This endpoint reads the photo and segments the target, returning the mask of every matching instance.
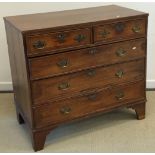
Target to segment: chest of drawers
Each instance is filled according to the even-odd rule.
[[[6,17],[4,18],[8,43],[8,47],[11,69],[17,118],[20,124],[26,123],[31,134],[34,150],[37,151],[43,149],[46,137],[48,133],[59,125],[79,119],[82,119],[113,110],[117,108],[124,107],[135,109],[138,119],[143,119],[145,116],[145,108],[146,96],[145,92],[146,82],[146,60],[147,38],[147,26],[148,14],[141,12],[113,5],[108,6],[69,11],[65,11],[53,13],[46,13]]]

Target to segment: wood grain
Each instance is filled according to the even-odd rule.
[[[95,113],[97,111],[101,111],[105,109],[107,109],[113,106],[116,106],[120,104],[125,104],[125,102],[128,102],[132,100],[133,102],[138,99],[144,99],[144,90],[143,92],[144,86],[144,81],[140,81],[133,84],[118,86],[119,85],[115,85],[102,89],[104,90],[94,92],[83,96],[78,98],[73,98],[69,100],[66,100],[53,103],[42,106],[39,107],[34,109],[35,124],[37,128],[39,128],[45,126],[62,122],[66,120],[71,120],[78,117],[83,116],[87,114]],[[63,113],[62,114],[60,110],[65,107],[70,108],[70,112],[66,114]],[[124,98],[123,96],[122,99],[119,99],[115,96],[121,92],[125,93],[124,94]],[[96,97],[90,97],[94,95],[96,95]]]
[[[51,101],[56,100],[62,98],[70,97],[83,92],[83,91],[87,91],[91,89],[99,88],[103,88],[110,84],[119,84],[128,82],[133,81],[139,79],[143,79],[144,77],[143,72],[144,74],[144,62],[142,58],[142,60],[119,64],[106,67],[102,67],[91,69],[84,71],[76,73],[70,74],[64,75],[66,76],[61,76],[53,78],[45,79],[32,82],[32,88],[33,102],[35,105],[49,103],[51,99]],[[66,83],[70,86],[69,87],[65,89],[59,89],[59,86]],[[123,72],[121,77],[118,77],[117,73],[122,72]]]
[[[55,49],[68,48],[74,46],[79,46],[86,45],[91,43],[91,32],[89,28],[84,28],[86,29],[80,29],[74,30],[64,31],[53,33],[45,33],[37,35],[29,35],[26,37],[27,51],[28,55],[34,55],[36,53],[43,53],[47,51],[49,51]],[[36,41],[41,41],[45,44],[43,48],[39,49],[34,47],[34,43],[38,42]],[[82,39],[78,41],[78,39],[80,36],[83,37]]]
[[[101,66],[113,64],[122,62],[127,61],[134,60],[136,59],[145,57],[145,39],[140,39],[123,42],[99,46],[97,46],[93,48],[84,49],[70,52],[53,55],[36,58],[29,59],[29,63],[30,75],[32,80],[43,78],[52,77],[58,75],[66,74],[66,73],[78,71],[85,69],[92,68],[97,66]],[[62,68],[57,64],[62,61],[67,59],[68,63],[67,66]],[[116,54],[118,53],[116,53],[119,49],[123,49],[125,51],[125,55],[121,57]]]
[[[7,22],[5,22],[5,24],[7,35],[8,50],[9,54],[10,64],[12,77],[14,94],[14,100],[15,104],[20,110],[24,116],[24,118],[32,128],[33,126],[33,122],[31,106],[31,96],[29,80],[27,69],[27,64],[24,51],[23,38],[21,33],[20,33],[13,27]]]
[[[130,20],[126,22],[117,22],[110,24],[108,24],[97,26],[94,28],[94,38],[95,42],[104,42],[108,41],[121,40],[127,38],[132,38],[141,37],[145,36],[146,28],[146,23],[145,19],[139,19],[135,20]],[[136,29],[133,28],[137,28],[137,32]]]

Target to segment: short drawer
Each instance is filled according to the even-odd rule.
[[[132,83],[124,85],[115,85],[107,87],[98,91],[92,92],[88,94],[83,94],[82,96],[69,99],[57,102],[53,102],[53,103],[38,107],[34,108],[35,127],[37,128],[62,122],[71,120],[85,116],[89,114],[93,114],[94,113],[99,112],[110,109],[110,108],[115,107],[132,102],[143,99],[145,99],[144,82],[145,81],[140,81],[138,82]]]
[[[137,20],[125,21],[113,23],[111,24],[107,24],[101,25],[94,27],[94,40],[95,42],[99,42],[116,41],[126,39],[136,38],[140,37],[145,36],[146,30],[146,23],[145,19],[139,19]]]
[[[47,33],[46,32],[44,33],[34,35],[30,35],[26,37],[27,54],[31,56],[32,55],[42,54],[48,52],[52,53],[52,50],[55,50],[68,48],[72,48],[76,46],[80,46],[90,44],[91,40],[91,32],[89,28],[84,28],[86,29],[81,29],[66,31],[63,32]]]
[[[31,80],[39,79],[56,76],[56,75],[60,75],[81,70],[86,69],[93,67],[118,63],[135,59],[141,58],[145,56],[145,39],[136,39],[138,40],[127,41],[119,43],[110,44],[101,46],[97,46],[97,47],[80,50],[58,54],[36,58],[29,59],[29,64],[30,76]]]
[[[143,79],[144,77],[144,59],[136,61],[120,64],[114,65],[106,67],[102,67],[90,69],[84,71],[61,76],[47,79],[39,80],[32,82],[32,89],[33,103],[36,104],[47,103],[47,102],[52,100],[56,100],[60,98],[64,98],[68,97],[73,96],[80,93],[88,91],[89,89],[96,88],[101,88],[109,84],[113,84],[118,83],[116,84],[133,81],[139,79]]]

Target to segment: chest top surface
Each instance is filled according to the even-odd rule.
[[[26,31],[30,31],[44,29],[59,27],[64,26],[74,25],[78,24],[93,23],[99,21],[113,20],[117,18],[124,18],[136,16],[147,15],[149,14],[131,9],[126,8],[114,5],[109,5],[107,6],[95,7],[91,8],[81,9],[65,11],[53,12],[24,15],[13,16],[5,17],[4,19],[20,31],[22,32]]]

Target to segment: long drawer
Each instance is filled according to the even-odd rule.
[[[131,83],[124,85],[113,85],[97,91],[88,94],[84,94],[80,97],[77,97],[56,102],[42,106],[34,108],[34,112],[35,124],[36,128],[37,128],[53,124],[75,119],[86,115],[91,114],[102,111],[109,108],[116,107],[120,105],[125,104],[129,102],[133,102],[138,100],[145,99],[145,95],[144,90],[145,85],[144,81],[138,81],[140,82]]]
[[[61,98],[65,98],[69,96],[71,96],[77,93],[80,93],[84,91],[88,91],[89,89],[96,88],[100,88],[105,86],[109,84],[120,83],[131,81],[144,78],[144,68],[145,62],[142,58],[142,60],[139,60],[121,64],[114,65],[106,67],[102,67],[91,69],[90,69],[80,72],[70,74],[52,78],[34,81],[32,83],[32,89],[33,103],[37,105],[37,104],[49,102],[47,101],[51,100],[55,100]]]
[[[118,63],[135,59],[141,58],[145,56],[145,39],[141,38],[143,39],[140,39],[129,41],[111,44],[100,46],[95,47],[93,48],[83,49],[71,52],[69,52],[47,56],[36,58],[29,59],[29,63],[30,75],[31,80],[39,79],[60,75],[67,73],[81,70],[95,67],[96,66],[108,65],[111,64]]]

